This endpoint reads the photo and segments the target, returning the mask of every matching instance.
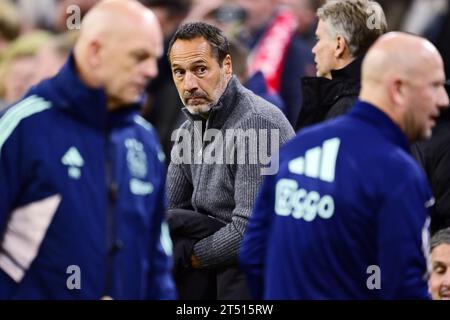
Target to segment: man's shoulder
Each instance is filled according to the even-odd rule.
[[[46,119],[53,107],[53,103],[37,95],[28,95],[4,109],[0,114],[0,127],[4,127],[4,130],[0,128],[0,132],[5,133],[10,130],[14,130],[24,122],[29,123],[39,122],[40,123]]]
[[[276,128],[292,128],[289,122],[280,109],[266,100],[247,89],[243,88],[238,92],[238,102],[234,114],[230,114],[233,119],[235,116],[237,121],[233,121],[236,126],[244,125],[249,122],[255,122],[255,125],[267,123]],[[261,122],[257,120],[264,120]]]

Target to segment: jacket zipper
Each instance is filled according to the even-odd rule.
[[[197,196],[199,188],[201,178],[201,174],[203,167],[203,152],[206,142],[204,141],[204,137],[208,129],[208,126],[211,118],[213,114],[213,110],[211,110],[211,111],[205,125],[205,132],[199,132],[203,134],[201,134],[201,142],[202,142],[200,151],[202,159],[201,160],[200,167],[200,171],[198,175],[196,192],[193,200],[192,203],[194,210],[198,212],[197,201]],[[196,130],[195,121],[194,123],[194,131]],[[194,134],[194,139],[195,139],[195,135]],[[195,143],[195,141],[194,140],[194,145]]]
[[[115,241],[115,225],[114,208],[118,198],[118,185],[114,178],[110,154],[111,150],[110,145],[109,132],[106,132],[105,139],[105,173],[107,192],[107,202],[106,225],[106,241],[107,257],[105,279],[105,289],[104,296],[108,296],[112,297],[113,284],[114,258],[117,251],[121,248],[120,244]]]

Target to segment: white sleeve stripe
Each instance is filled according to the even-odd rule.
[[[160,240],[162,247],[165,252],[167,256],[172,256],[173,246],[170,236],[170,233],[169,228],[167,222],[163,222],[161,226],[161,233]]]
[[[32,115],[43,111],[50,108],[51,104],[43,99],[33,96],[25,100],[8,110],[0,120],[0,153],[1,155],[1,150],[4,144],[14,130],[22,120]]]
[[[153,126],[146,120],[141,116],[137,115],[134,119],[135,122],[146,129],[146,130],[151,131],[153,130]]]
[[[61,196],[57,194],[47,198],[28,204],[13,211],[7,225],[3,240],[0,246],[0,268],[13,279],[17,282],[20,282],[25,272],[30,266],[37,255],[46,233],[61,202]]]
[[[12,106],[4,115],[0,120],[0,127],[4,125],[4,123],[7,123],[9,119],[10,118],[14,117],[17,113],[21,113],[22,109],[26,108],[34,103],[44,102],[42,101],[44,100],[33,95]]]

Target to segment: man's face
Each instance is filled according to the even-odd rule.
[[[331,70],[334,70],[336,64],[335,49],[337,44],[337,40],[331,36],[328,30],[328,23],[320,19],[316,31],[317,44],[313,47],[312,51],[313,55],[314,53],[317,72],[317,76],[331,78]]]
[[[432,250],[431,254],[432,266],[432,270],[431,275],[429,281],[429,290],[432,296],[433,300],[450,300],[450,244],[442,244],[437,246]]]
[[[149,80],[157,76],[157,58],[162,55],[163,48],[161,31],[155,27],[153,28],[136,28],[131,32],[124,30],[124,32],[108,40],[100,53],[102,62],[102,76],[105,90],[111,105],[116,106],[124,105],[134,103],[139,101]]]
[[[224,60],[221,67],[213,53],[211,45],[202,37],[189,40],[176,40],[172,47],[170,54],[170,58],[173,78],[181,99],[183,103],[191,114],[207,115],[213,106],[216,105],[225,90],[232,73],[231,62],[230,56],[227,56]]]
[[[448,107],[449,102],[447,94],[444,87],[445,77],[442,60],[436,56],[436,59],[428,59],[423,62],[422,73],[410,76],[406,83],[405,90],[406,99],[405,104],[408,110],[405,115],[405,132],[410,142],[431,138],[432,130],[435,125],[441,110]]]

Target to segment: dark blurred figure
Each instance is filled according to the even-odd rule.
[[[445,71],[447,78],[450,74],[450,0],[448,0],[447,9],[441,16],[436,19],[433,24],[431,24],[425,33],[425,37],[435,44],[442,56],[444,60],[444,65]]]
[[[424,170],[430,183],[436,202],[431,211],[431,221],[430,230],[431,236],[443,228],[450,227],[450,136],[450,110],[446,110],[441,115],[433,132],[431,139],[417,143],[412,146],[412,152]],[[450,94],[450,88],[447,84],[446,89],[448,94]]]
[[[35,59],[36,60],[35,65],[34,83],[37,83],[43,79],[53,77],[65,63],[73,48],[78,36],[78,31],[70,31],[53,36],[49,41],[40,47],[37,51]]]
[[[443,228],[450,226],[450,146],[450,112],[446,111],[441,115],[430,139],[412,146],[413,153],[425,171],[430,183],[436,199],[436,203],[431,214],[431,233],[433,234]],[[427,30],[426,35],[436,46],[443,57],[445,73],[448,79],[450,72],[450,2],[446,13],[436,20],[434,24]],[[450,93],[450,86],[447,84],[446,88],[448,93]]]
[[[379,2],[383,9],[386,14],[387,23],[389,27],[389,31],[400,30],[402,25],[404,21],[405,16],[411,6],[412,0],[398,0],[394,1],[390,0],[381,0],[377,2]]]
[[[191,0],[140,0],[141,3],[152,9],[159,21],[163,32],[164,40],[164,54],[158,61],[158,66],[159,74],[149,85],[147,89],[148,98],[144,112],[144,117],[152,123],[157,131],[167,160],[170,160],[170,152],[173,143],[171,139],[172,132],[178,128],[185,119],[181,110],[183,106],[179,98],[177,90],[172,80],[172,74],[170,65],[167,57],[167,53],[169,42],[173,34],[189,12],[191,5]]]

